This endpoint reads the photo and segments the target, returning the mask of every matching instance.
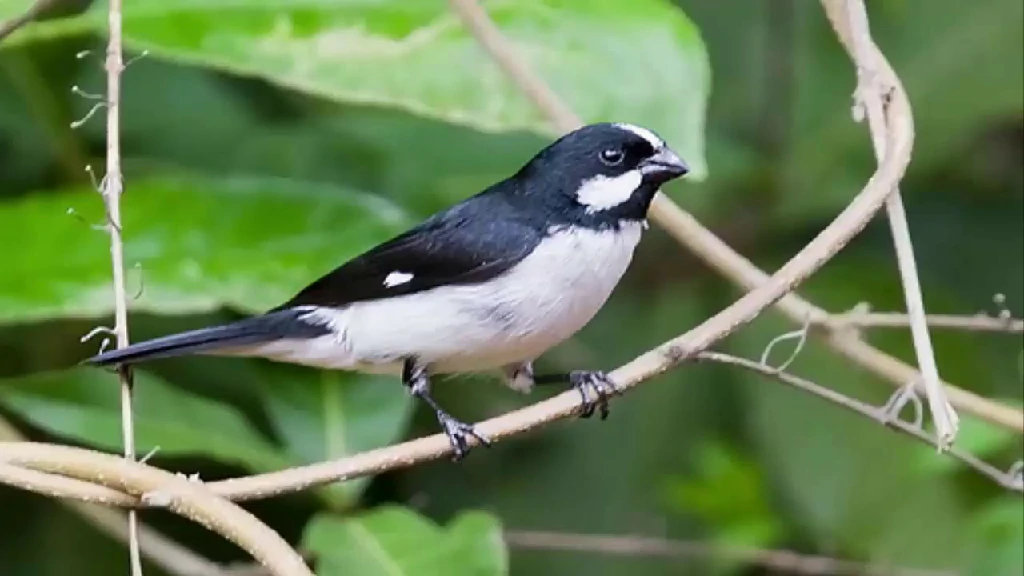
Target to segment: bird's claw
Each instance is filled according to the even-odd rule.
[[[453,449],[453,461],[457,462],[463,459],[469,452],[472,447],[469,438],[474,438],[479,444],[489,448],[491,445],[491,440],[483,434],[475,430],[474,426],[462,422],[453,418],[447,414],[439,411],[437,414],[437,418]]]
[[[611,396],[621,394],[620,390],[604,372],[596,371],[575,371],[570,373],[570,383],[581,394],[582,408],[580,415],[583,418],[589,418],[594,414],[595,409],[599,409],[602,420],[607,419],[609,412],[608,401]]]

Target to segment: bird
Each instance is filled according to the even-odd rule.
[[[100,353],[83,362],[93,366],[128,365],[149,360],[195,354],[259,358],[326,369],[400,376],[409,393],[429,406],[452,447],[454,461],[462,460],[474,444],[491,446],[490,438],[446,412],[431,396],[432,376],[464,373],[492,373],[515,391],[527,393],[540,384],[560,384],[576,389],[581,396],[581,417],[591,417],[599,407],[602,420],[608,416],[608,399],[620,391],[604,371],[579,369],[567,373],[534,375],[533,363],[540,355],[576,334],[596,316],[624,275],[647,224],[648,209],[661,186],[690,172],[686,162],[653,130],[629,123],[600,122],[580,127],[552,141],[507,178],[426,218],[416,225],[353,258],[306,286],[284,303],[261,314],[225,324],[173,334]]]

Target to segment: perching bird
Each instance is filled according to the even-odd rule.
[[[232,323],[166,336],[97,355],[86,362],[96,365],[122,364],[189,354],[258,357],[322,368],[399,374],[411,393],[432,407],[459,460],[468,452],[470,435],[486,446],[490,440],[441,409],[430,395],[430,376],[437,374],[497,371],[511,388],[527,393],[536,384],[561,382],[579,389],[587,418],[599,407],[606,417],[608,396],[617,390],[602,371],[582,371],[534,377],[531,361],[577,332],[596,315],[626,271],[645,226],[649,205],[660,186],[689,172],[686,164],[655,133],[635,125],[602,123],[586,126],[564,136],[541,151],[514,175],[431,217],[411,229],[365,252],[312,283],[289,301],[264,314]]]

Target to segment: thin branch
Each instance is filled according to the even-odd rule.
[[[936,329],[943,329],[973,332],[986,332],[1012,334],[1024,334],[1024,320],[1007,317],[994,317],[982,314],[972,315],[950,315],[930,314],[924,317],[929,327]],[[887,313],[883,312],[867,313],[854,311],[849,313],[833,315],[813,325],[833,330],[888,328],[907,328],[910,324],[910,316],[900,313]]]
[[[583,123],[547,86],[545,82],[530,70],[475,0],[449,0],[451,5],[483,48],[558,129],[568,131],[578,127]],[[694,218],[660,192],[651,205],[650,217],[672,237],[725,277],[748,291],[767,284],[770,276],[735,251]],[[919,382],[920,374],[916,369],[864,342],[850,332],[828,331],[826,341],[833,349],[899,388],[908,382]],[[959,408],[987,421],[1024,433],[1024,411],[1007,406],[945,383],[950,401]],[[777,302],[781,311],[794,322],[801,326],[809,319],[814,323],[823,323],[830,313],[791,293]],[[909,104],[897,78],[890,98],[904,102],[909,119]],[[891,70],[883,56],[877,64],[887,70]],[[909,139],[912,139],[912,126],[908,126]]]
[[[59,499],[63,501],[72,499],[88,503],[135,508],[137,500],[121,492],[94,483],[14,465],[0,461],[0,483]]]
[[[696,359],[741,367],[767,376],[855,413],[867,417],[930,446],[938,448],[940,443],[936,437],[926,432],[918,425],[895,418],[886,410],[856,400],[830,389],[756,361],[716,352],[701,352]],[[1002,471],[970,454],[954,447],[944,452],[980,473],[988,477],[1005,489],[1024,494],[1024,482],[1014,473]]]
[[[34,21],[50,9],[58,5],[61,0],[36,0],[25,12],[6,21],[0,23],[0,42],[18,30]]]
[[[955,576],[955,572],[935,570],[897,568],[844,560],[823,556],[799,554],[791,551],[732,547],[698,541],[682,541],[640,536],[581,534],[544,531],[511,530],[504,534],[505,540],[510,547],[523,549],[613,555],[635,557],[640,556],[684,560],[703,559],[736,561],[787,574],[811,576]]]
[[[107,125],[106,174],[102,182],[101,190],[107,210],[115,305],[115,331],[117,349],[130,345],[127,320],[127,298],[126,294],[120,201],[123,190],[123,178],[121,170],[119,113],[122,72],[124,68],[122,48],[122,11],[121,0],[109,0],[108,11],[108,31],[109,37],[105,62],[107,81],[106,101]],[[123,445],[125,459],[135,460],[134,424],[133,419],[133,380],[130,366],[124,365],[118,368],[120,384]],[[130,510],[127,515],[129,538],[129,556],[132,576],[142,576],[142,568],[138,537],[138,520],[136,511]]]
[[[128,544],[129,536],[126,513],[108,509],[110,505],[131,508],[137,505],[137,499],[122,492],[88,482],[0,463],[0,482],[53,497],[96,529],[121,543]],[[229,576],[228,569],[200,556],[191,550],[168,538],[144,523],[140,523],[138,529],[141,554],[147,560],[173,576]],[[24,439],[20,432],[4,419],[0,417],[0,441],[19,441]],[[82,497],[91,494],[89,498]]]
[[[898,267],[907,307],[912,338],[930,410],[940,441],[939,450],[943,450],[954,441],[959,427],[958,415],[947,398],[940,379],[926,319],[922,293],[907,216],[899,189],[895,187],[886,202],[886,209],[894,244]],[[826,0],[822,0],[823,7],[832,21],[838,21],[839,10],[844,8],[853,48],[851,55],[857,71],[857,87],[855,93],[855,119],[867,118],[876,160],[881,161],[885,151],[885,109],[888,105],[889,81],[896,75],[890,70],[886,70],[877,64],[881,52],[871,37],[867,13],[863,0]]]
[[[515,49],[489,17],[484,9],[474,0],[450,0],[449,4],[462,20],[468,30],[504,72],[559,131],[569,132],[581,126],[582,122],[575,114],[540,77],[535,74],[524,60],[520,58]]]
[[[138,535],[141,552],[144,558],[164,572],[173,576],[231,576],[229,569],[200,556],[190,549],[170,539],[146,524],[140,523],[138,527]],[[127,542],[130,536],[126,519],[126,513],[114,510],[97,505],[73,501],[69,501],[65,504],[101,532],[119,542]]]
[[[27,468],[37,473],[66,476],[78,480],[88,481],[139,498],[145,506],[165,508],[224,536],[244,549],[276,576],[313,576],[302,557],[279,535],[241,507],[215,495],[203,484],[141,463],[106,454],[74,447],[32,442],[0,442],[0,461],[8,472],[13,467]],[[46,493],[46,487],[28,486],[31,490]]]

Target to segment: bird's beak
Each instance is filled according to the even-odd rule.
[[[645,176],[655,177],[664,181],[667,181],[687,174],[690,170],[686,163],[673,151],[667,147],[662,147],[656,154],[650,157],[641,164],[641,173]]]

